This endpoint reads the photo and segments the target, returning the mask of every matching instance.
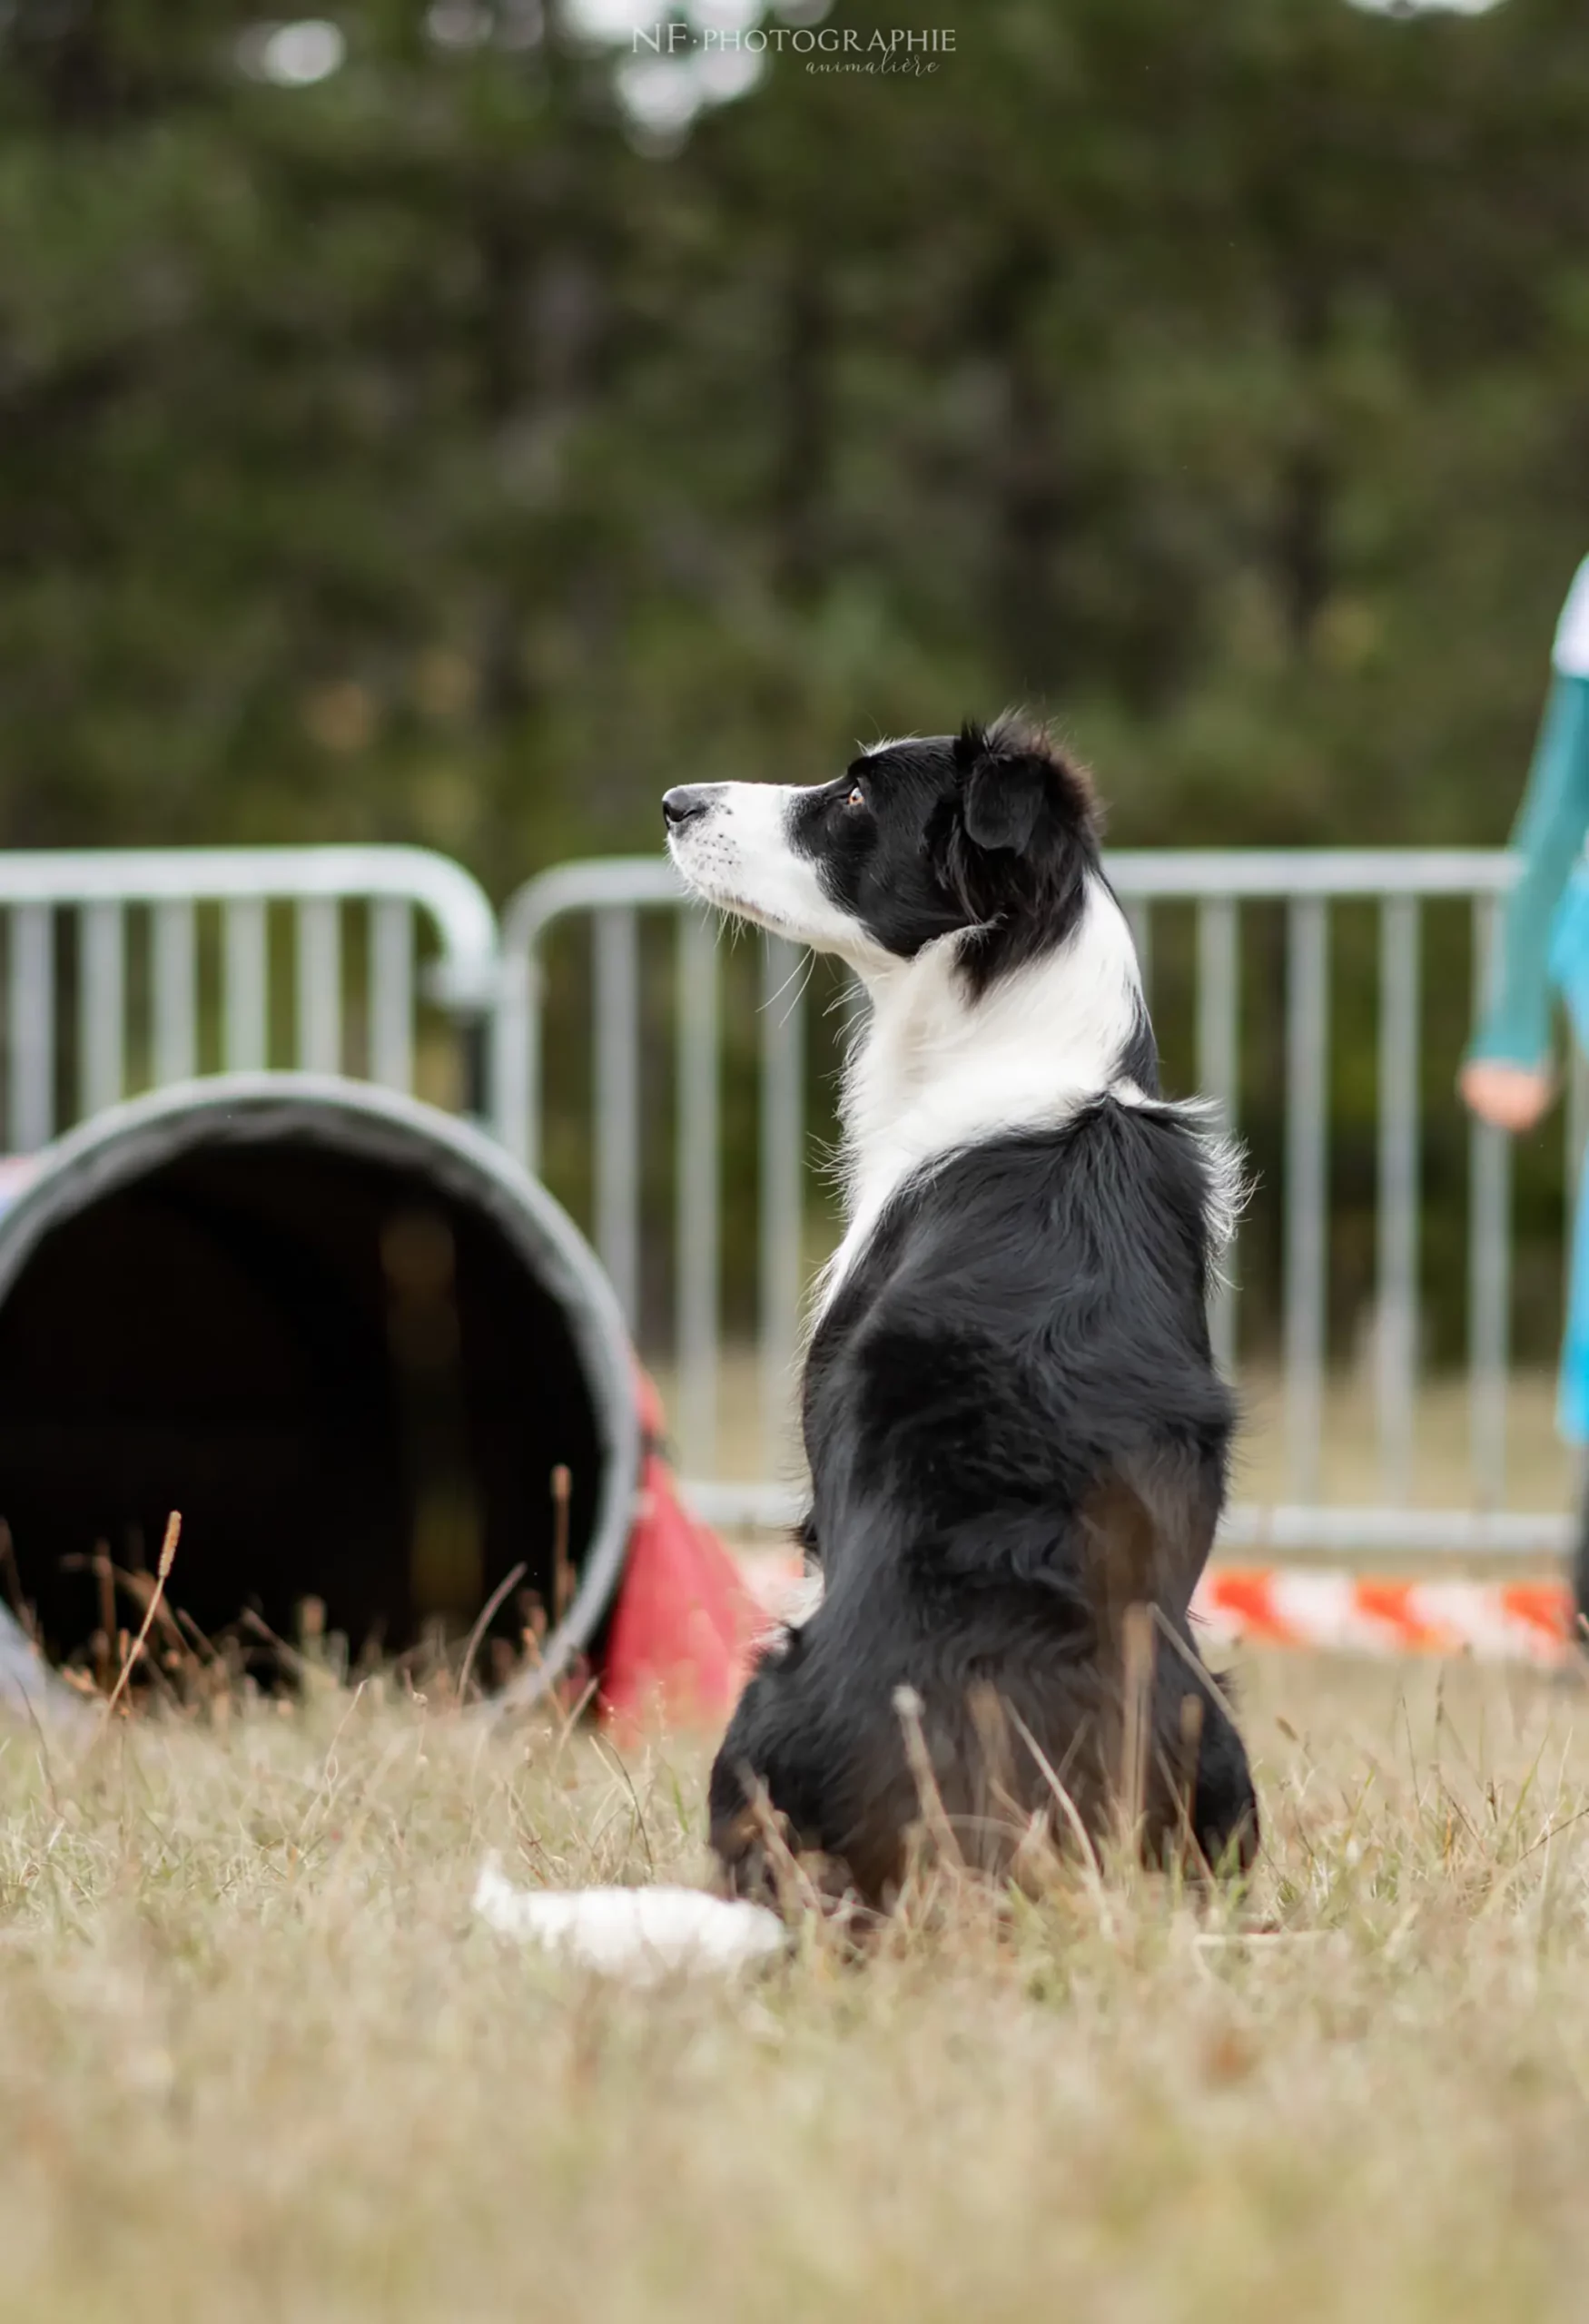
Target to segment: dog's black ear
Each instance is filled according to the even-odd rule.
[[[1089,819],[1091,804],[1083,778],[1062,759],[1045,734],[1008,717],[987,728],[967,723],[955,741],[955,760],[962,775],[961,819],[967,838],[978,848],[1027,854],[1041,833]]]
[[[1008,713],[988,726],[968,724],[952,743],[954,789],[928,831],[928,852],[940,882],[968,926],[1047,931],[1068,923],[1090,862],[1095,862],[1096,817],[1089,779],[1039,727]]]

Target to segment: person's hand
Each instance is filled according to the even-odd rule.
[[[1545,1070],[1500,1060],[1476,1059],[1463,1066],[1457,1085],[1465,1103],[1483,1122],[1515,1134],[1532,1128],[1547,1108],[1554,1095],[1554,1079]]]

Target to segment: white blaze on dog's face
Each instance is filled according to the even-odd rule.
[[[818,810],[837,807],[837,785],[805,788],[745,783],[676,787],[664,796],[668,852],[689,886],[707,901],[793,940],[845,958],[864,975],[884,963],[863,923],[824,884],[818,860],[800,844],[796,834],[809,826],[812,801],[822,803]]]
[[[807,788],[735,783],[679,787],[663,800],[670,855],[690,888],[713,903],[814,948],[840,954],[872,981],[943,936],[963,933],[956,960],[971,992],[1065,941],[1084,910],[1088,875],[1099,864],[1092,802],[1085,780],[1041,734],[1007,719],[988,729],[968,727],[959,735],[890,742],[857,759],[834,783]]]

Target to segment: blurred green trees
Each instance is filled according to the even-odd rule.
[[[1486,15],[1395,21],[1329,0],[836,0],[833,25],[952,27],[956,50],[922,78],[815,74],[788,53],[664,154],[626,123],[614,69],[630,51],[516,0],[333,0],[346,61],[314,86],[279,86],[247,71],[253,12],[229,0],[0,0],[0,843],[371,835],[428,839],[473,862],[495,889],[570,849],[651,843],[657,791],[686,774],[824,775],[856,735],[944,724],[1015,696],[1056,714],[1098,765],[1120,841],[1498,839],[1522,781],[1555,606],[1589,537],[1589,24],[1580,0],[1510,0]]]

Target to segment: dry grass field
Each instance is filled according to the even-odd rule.
[[[470,1921],[469,1887],[488,1846],[525,1883],[701,1876],[699,1742],[616,1751],[597,1737],[481,1728],[444,1705],[322,1687],[301,1707],[236,1709],[218,1729],[154,1716],[117,1726],[94,1751],[0,1728],[0,2320],[43,2324],[590,2319],[592,2324],[775,2319],[1351,2319],[1581,2318],[1589,2299],[1589,1696],[1518,1674],[1272,1660],[1248,1667],[1243,1699],[1269,1827],[1264,1862],[1247,1897],[1209,1899],[1140,1874],[1064,1869],[1037,1902],[927,1888],[862,1964],[809,1929],[791,1961],[744,1989],[680,1984],[637,1994],[520,1951]]]

